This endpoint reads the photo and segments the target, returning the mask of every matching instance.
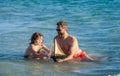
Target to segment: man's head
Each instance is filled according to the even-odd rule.
[[[63,35],[65,31],[66,32],[68,30],[67,26],[68,26],[66,22],[62,21],[58,21],[60,22],[57,22],[57,29],[56,29],[59,35]]]

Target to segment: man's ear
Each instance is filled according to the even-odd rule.
[[[68,28],[64,27],[65,30],[68,31]]]

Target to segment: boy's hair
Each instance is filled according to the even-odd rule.
[[[30,45],[31,44],[35,43],[38,38],[44,36],[41,34],[42,33],[36,32],[32,34],[31,39]]]

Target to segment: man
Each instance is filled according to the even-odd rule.
[[[94,60],[92,58],[88,56],[85,52],[80,49],[78,45],[78,41],[77,41],[76,37],[73,36],[68,33],[68,30],[67,23],[63,21],[59,21],[57,24],[57,29],[56,30],[58,34],[54,39],[54,42],[55,40],[60,47],[63,52],[66,56],[65,58],[61,59],[57,59],[57,62],[62,62],[72,60],[76,58],[78,58],[83,59],[81,58],[85,59],[86,58],[90,60]]]

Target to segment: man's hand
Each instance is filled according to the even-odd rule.
[[[57,59],[57,62],[64,62],[64,60],[62,59]]]

